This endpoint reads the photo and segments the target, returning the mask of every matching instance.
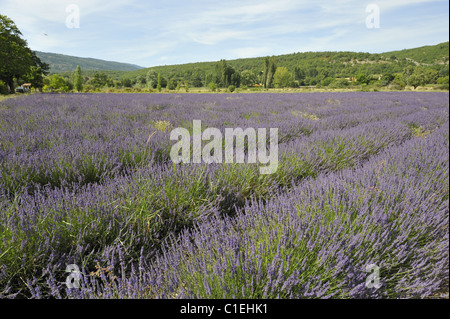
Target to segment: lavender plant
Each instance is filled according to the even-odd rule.
[[[448,271],[448,93],[348,93],[314,94],[150,94],[39,94],[5,101],[0,120],[0,293],[3,297],[62,298],[396,298],[426,297],[440,289]],[[172,164],[169,155],[171,143],[167,128],[184,127],[191,131],[192,119],[201,120],[204,127],[279,128],[280,166],[274,175],[260,175],[256,164]],[[80,289],[68,289],[65,284],[67,264],[77,264],[83,272]],[[365,266],[375,263],[380,269],[381,289],[367,288]]]

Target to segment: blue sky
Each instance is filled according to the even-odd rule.
[[[112,0],[0,0],[0,13],[13,19],[33,50],[137,64],[145,67],[206,61],[275,55],[311,51],[353,51],[378,53],[435,44],[449,40],[449,0],[343,0],[339,1],[269,0],[250,1],[162,0],[156,1]],[[375,4],[379,10],[379,28],[368,28],[365,21],[373,12],[365,12],[368,4]],[[66,21],[75,22],[76,11],[65,12],[69,5],[75,5],[79,12],[79,28],[68,28]]]

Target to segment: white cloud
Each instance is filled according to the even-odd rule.
[[[369,0],[365,1],[347,0],[334,1],[324,0],[309,1],[303,0],[233,0],[223,1],[189,0],[140,1],[132,0],[21,0],[0,0],[1,11],[15,21],[31,48],[37,50],[129,62],[142,65],[153,65],[162,61],[167,64],[216,59],[215,57],[234,58],[288,53],[302,51],[335,50],[382,51],[388,47],[413,47],[434,39],[440,39],[448,30],[448,12],[436,11],[438,7],[448,8],[448,0]],[[376,3],[381,9],[381,29],[371,31],[365,27],[366,7],[370,3]],[[80,7],[80,29],[69,29],[64,25],[68,14],[65,9],[71,3]],[[436,7],[429,14],[438,16],[425,16],[419,9],[425,7]]]

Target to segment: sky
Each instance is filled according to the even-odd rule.
[[[162,0],[156,1],[114,0],[0,0],[0,14],[8,16],[14,21],[33,50],[135,64],[146,67],[208,61],[277,55],[311,51],[351,51],[377,53],[436,44],[449,41],[449,0],[443,0],[316,0],[312,1],[298,0],[224,0],[220,1],[192,0]]]

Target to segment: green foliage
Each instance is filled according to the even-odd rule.
[[[321,81],[321,85],[326,87],[330,85],[330,84],[334,82],[335,79],[331,77],[327,77]]]
[[[232,84],[235,84],[240,81],[240,77],[239,74],[236,74],[234,68],[228,65],[226,61],[227,60],[222,59],[217,63],[216,68],[216,78],[214,82],[219,86],[217,87],[227,87]]]
[[[447,84],[448,86],[449,82],[449,76],[445,76],[447,77],[441,77],[437,79],[437,84]]]
[[[361,73],[356,75],[356,79],[357,83],[362,85],[363,84],[367,84],[369,83],[369,79],[367,78],[366,74]]]
[[[126,77],[123,81],[123,86],[128,88],[132,87],[132,84],[131,79],[127,78]]]
[[[341,78],[337,79],[337,80],[333,82],[331,86],[334,88],[344,88],[348,86],[349,85],[349,81],[347,79],[343,78]]]
[[[175,90],[178,84],[178,81],[174,79],[171,79],[167,81],[167,85],[166,87],[170,90]]]
[[[96,72],[94,75],[94,78],[89,81],[88,83],[92,85],[93,87],[97,88],[106,87],[104,86],[113,87],[114,85],[112,79],[108,78],[108,76],[104,73],[103,72],[99,73]]]
[[[44,91],[59,92],[68,92],[70,87],[66,84],[68,84],[65,79],[61,76],[57,74],[53,74],[49,79],[49,83],[48,84],[44,86]]]
[[[215,92],[217,89],[217,85],[215,83],[211,82],[209,85],[209,87],[210,91]]]
[[[254,73],[252,71],[248,70],[245,70],[241,72],[241,85],[244,86],[253,86],[256,82],[256,77]]]
[[[293,76],[292,75],[287,68],[283,67],[278,67],[275,72],[274,75],[274,80],[273,80],[276,87],[280,87],[282,88],[287,87],[291,85],[293,80]]]
[[[28,75],[40,88],[42,85],[42,75],[48,69],[48,65],[42,62],[28,47],[26,40],[22,39],[22,34],[13,21],[6,16],[0,14],[0,78],[9,88],[12,93],[14,92],[14,79],[25,79]]]
[[[237,88],[233,85],[230,85],[228,88],[228,89],[231,93],[235,91],[236,89]]]
[[[381,84],[382,86],[386,86],[388,85],[394,80],[395,76],[389,73],[385,74],[381,77]]]
[[[160,73],[158,73],[157,76],[157,88],[158,92],[161,92],[162,88],[162,81]]]
[[[74,85],[77,91],[80,92],[83,90],[83,86],[82,79],[81,69],[79,65],[78,65],[75,72],[74,79]]]
[[[6,84],[1,80],[0,81],[0,94],[7,94],[8,92]]]
[[[405,88],[406,84],[403,79],[403,78],[402,74],[396,74],[392,82],[391,82],[390,86],[395,89],[402,90]]]
[[[394,56],[398,59],[411,59],[419,63],[423,63],[430,64],[448,61],[449,55],[449,42],[445,42],[440,44],[432,46],[425,46],[417,48],[398,51],[393,51],[389,53]]]
[[[264,78],[263,82],[264,88],[268,88],[272,87],[273,78],[277,68],[276,58],[273,55],[271,58],[267,57],[264,60],[264,69],[263,74]]]
[[[147,87],[151,89],[155,89],[158,83],[158,75],[156,72],[149,70],[147,73],[146,77],[146,81]]]

